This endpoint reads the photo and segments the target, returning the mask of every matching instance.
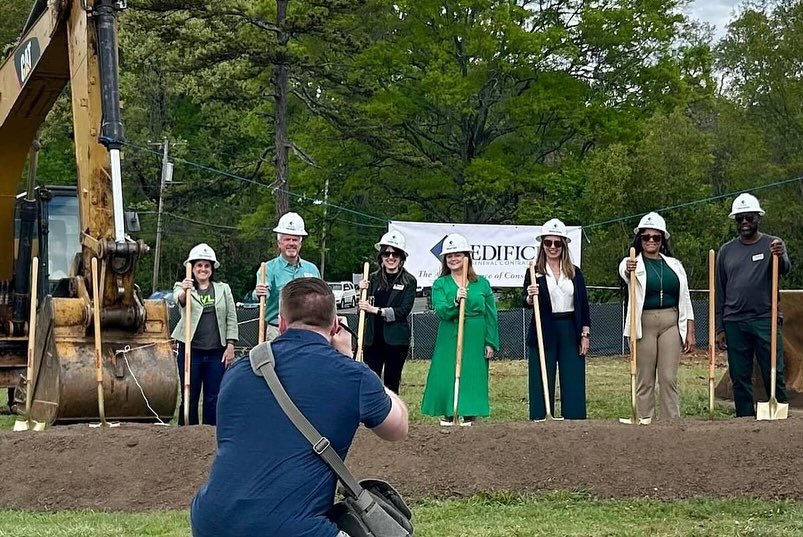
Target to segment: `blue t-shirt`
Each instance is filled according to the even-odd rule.
[[[253,373],[248,359],[240,359],[224,375],[217,403],[217,451],[208,480],[191,503],[191,528],[195,537],[336,537],[339,529],[325,516],[333,504],[337,477],[282,411],[263,379]],[[290,329],[273,342],[277,374],[290,397],[318,431],[328,439],[341,457],[345,458],[360,422],[372,429],[382,423],[390,412],[391,404],[380,379],[363,363],[356,362],[335,350],[325,338],[309,330]]]

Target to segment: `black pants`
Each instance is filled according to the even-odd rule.
[[[409,345],[400,346],[396,345],[389,345],[383,342],[374,342],[376,343],[364,349],[364,361],[383,381],[385,386],[397,394],[399,393],[400,384],[403,366],[409,350]]]
[[[190,378],[190,402],[189,415],[190,425],[197,425],[199,421],[199,403],[203,388],[203,424],[210,425],[216,425],[216,406],[221,382],[226,369],[225,364],[221,361],[225,349],[221,347],[220,349],[210,350],[191,349]],[[184,415],[183,411],[184,401],[183,383],[184,379],[184,354],[185,348],[183,343],[179,342],[177,359],[181,389],[181,405],[179,409],[178,424],[184,426]]]
[[[551,409],[554,416],[555,410],[556,372],[560,378],[561,415],[567,419],[586,419],[586,405],[585,358],[580,356],[574,324],[571,318],[556,319],[554,332],[545,348],[545,360]],[[543,420],[546,414],[545,409],[540,363],[537,347],[528,347],[529,399],[529,412],[531,420]]]
[[[729,373],[732,381],[735,407],[737,417],[755,416],[755,409],[752,380],[754,357],[758,364],[766,393],[770,393],[771,369],[770,365],[771,333],[771,318],[760,318],[743,321],[725,321],[724,324],[728,354]],[[779,325],[777,335],[776,397],[781,404],[787,402],[784,377],[783,342]]]

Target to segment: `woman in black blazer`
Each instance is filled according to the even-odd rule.
[[[375,317],[366,319],[364,338],[364,361],[384,382],[385,386],[398,394],[403,366],[409,350],[411,333],[408,317],[413,307],[417,282],[413,276],[403,268],[407,253],[405,249],[406,243],[404,236],[399,231],[389,231],[375,246],[379,252],[377,258],[379,269],[370,275],[368,281],[362,280],[359,285],[360,289],[368,289],[368,295],[373,301],[360,301],[359,308]]]
[[[553,219],[545,223],[536,241],[540,243],[536,260],[536,283],[532,284],[529,269],[525,275],[522,297],[523,305],[532,309],[534,298],[539,301],[542,333],[544,340],[547,376],[551,405],[554,412],[556,369],[559,373],[561,392],[561,413],[565,419],[586,419],[585,358],[589,347],[590,327],[590,315],[585,281],[579,268],[573,265],[568,249],[569,238],[564,224],[559,219]],[[535,330],[534,315],[528,331],[527,341],[529,366],[529,403],[530,420],[541,420],[545,418],[544,398]]]

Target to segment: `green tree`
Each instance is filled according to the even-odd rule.
[[[326,87],[300,88],[311,111],[328,119],[341,134],[362,142],[369,150],[363,165],[371,168],[377,195],[417,205],[424,217],[444,221],[487,222],[536,221],[556,213],[576,220],[580,214],[565,207],[582,189],[583,176],[578,175],[577,165],[594,145],[635,138],[640,121],[655,110],[675,108],[699,81],[684,77],[683,51],[672,47],[685,21],[675,10],[676,2],[586,2],[567,0],[544,3],[501,1],[443,1],[393,2],[378,21],[371,46],[349,61],[348,76],[328,76]]]

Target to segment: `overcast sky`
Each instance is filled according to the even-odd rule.
[[[726,26],[733,14],[736,6],[741,2],[738,0],[695,0],[686,8],[686,12],[693,18],[707,22],[715,26],[714,35],[716,39],[723,37],[725,32]]]

